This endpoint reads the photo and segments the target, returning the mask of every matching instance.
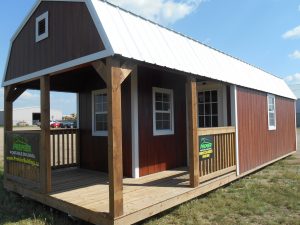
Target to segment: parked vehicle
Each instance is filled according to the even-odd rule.
[[[61,121],[61,127],[64,128],[77,128],[77,121]]]
[[[25,121],[20,121],[18,122],[17,122],[16,126],[21,127],[29,126],[29,124]]]
[[[61,128],[62,127],[62,123],[58,121],[51,121],[50,123],[50,127],[53,128]]]

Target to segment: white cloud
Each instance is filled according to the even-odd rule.
[[[288,84],[298,83],[299,82],[300,84],[300,73],[297,73],[293,75],[286,76],[284,79]]]
[[[123,8],[153,21],[164,24],[172,24],[188,15],[197,9],[201,3],[206,0],[183,0],[179,1],[171,0],[138,0],[140,1],[134,0],[107,0],[110,2]]]
[[[300,25],[284,33],[282,36],[284,39],[287,39],[300,38]]]
[[[22,94],[19,98],[21,99],[19,100],[32,100],[38,98],[40,98],[38,97],[40,96],[35,93],[33,93],[29,91],[26,91],[23,93]]]
[[[288,56],[291,58],[296,59],[300,59],[300,51],[298,50],[296,50]]]

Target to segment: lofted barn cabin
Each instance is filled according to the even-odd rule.
[[[5,89],[5,120],[4,185],[7,190],[12,191],[79,218],[97,224],[132,224],[224,185],[294,153],[296,148],[295,109],[295,96],[283,80],[244,62],[150,21],[101,0],[39,0],[11,39],[10,51],[2,85]],[[41,129],[36,131],[14,131],[12,124],[13,102],[26,90],[40,90],[41,114]],[[78,127],[71,129],[50,129],[50,91],[77,93]]]

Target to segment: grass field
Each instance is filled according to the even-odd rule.
[[[253,174],[201,197],[181,205],[140,223],[140,225],[163,225],[168,224],[173,225],[192,224],[215,224],[230,225],[257,224],[268,225],[283,224],[300,225],[300,155],[289,157]],[[55,225],[88,224],[80,221],[74,221],[64,214],[29,200],[25,199],[18,195],[6,192],[3,188],[3,164],[2,149],[0,149],[0,225],[4,224],[7,225],[13,224],[20,225]]]

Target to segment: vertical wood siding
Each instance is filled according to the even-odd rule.
[[[105,83],[101,80],[100,76],[96,75],[98,76],[89,79],[89,83],[85,91],[80,92],[79,97],[79,106],[80,128],[80,164],[82,168],[96,170],[100,171],[107,172],[108,168],[108,157],[107,152],[108,146],[107,137],[92,136],[92,106],[91,91],[94,90],[106,88]],[[131,117],[130,76],[122,83],[122,128],[123,134],[122,138],[123,146],[122,144],[123,152],[123,168],[124,176],[128,176],[130,177],[132,173],[131,168]]]
[[[267,94],[265,93],[240,87],[238,87],[237,92],[238,122],[239,146],[239,154],[240,172],[242,173],[250,170],[269,161],[296,150],[295,117],[294,100],[287,99],[282,97],[276,96],[276,130],[270,131],[268,129],[267,98]]]
[[[13,43],[5,81],[15,78],[53,66],[87,55],[104,50],[104,46],[90,15],[87,8],[84,3],[64,2],[42,2],[25,25]],[[49,37],[37,43],[35,41],[35,18],[47,11],[49,12]]]
[[[186,120],[185,77],[144,67],[138,67],[138,85],[139,131],[139,155],[140,175],[142,176],[181,166],[186,166],[187,147],[186,146]],[[153,136],[153,120],[152,97],[152,87],[158,87],[162,88],[173,89],[174,105],[174,119],[175,133],[171,135]]]

